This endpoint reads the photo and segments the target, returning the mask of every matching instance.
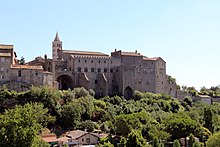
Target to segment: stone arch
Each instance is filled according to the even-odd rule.
[[[57,77],[58,87],[59,90],[62,90],[73,89],[73,82],[72,78],[68,75],[61,75]]]
[[[130,86],[127,86],[124,91],[124,98],[127,99],[131,99],[133,96],[133,91]]]

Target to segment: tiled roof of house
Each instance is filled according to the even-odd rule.
[[[63,53],[66,53],[76,55],[83,55],[86,56],[84,55],[89,56],[109,56],[109,55],[99,52],[84,51],[72,50],[63,50]]]
[[[59,140],[56,136],[55,134],[48,134],[41,136],[42,140],[43,140],[48,143],[57,142],[59,142]]]
[[[66,134],[67,137],[71,137],[72,139],[76,139],[87,133],[86,131],[76,130],[72,131],[71,131]]]

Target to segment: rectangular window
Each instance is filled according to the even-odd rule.
[[[18,73],[18,77],[21,77],[21,71],[19,69]]]
[[[4,75],[0,75],[0,79],[4,79]]]
[[[106,67],[104,70],[105,74],[107,71]]]
[[[113,71],[113,69],[110,69],[111,74]]]
[[[101,69],[98,69],[98,72],[101,72]]]
[[[5,58],[3,56],[1,59],[0,57],[0,62],[4,63],[5,62]]]
[[[88,72],[88,68],[86,68],[85,67],[84,72]]]
[[[81,72],[81,68],[79,66],[78,71],[79,72]]]
[[[91,72],[94,72],[96,70],[93,68],[91,68]]]
[[[35,71],[35,75],[38,75],[38,71]]]

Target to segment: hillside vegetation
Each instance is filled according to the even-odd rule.
[[[59,91],[49,87],[33,87],[28,91],[18,93],[14,91],[8,91],[4,86],[0,91],[0,146],[16,146],[14,145],[25,146],[49,146],[38,138],[43,128],[49,128],[58,134],[66,130],[80,129],[90,131],[98,129],[106,133],[121,136],[121,140],[117,142],[110,136],[100,140],[99,146],[110,146],[117,143],[121,146],[163,146],[164,143],[169,141],[176,142],[173,144],[178,144],[178,139],[192,135],[197,137],[204,145],[213,133],[220,131],[220,103],[214,103],[210,105],[200,102],[193,102],[191,97],[187,97],[181,102],[174,98],[166,94],[161,94],[143,93],[136,91],[133,99],[127,100],[122,97],[117,96],[111,97],[104,97],[99,99],[95,99],[93,90],[88,91],[83,88],[76,88],[73,90]],[[59,132],[54,128],[60,128]]]

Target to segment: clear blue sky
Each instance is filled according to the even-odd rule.
[[[203,86],[209,87],[219,85],[220,83],[220,57],[220,0],[107,0],[34,0],[1,0],[0,17],[0,43],[5,44],[13,44],[19,57],[24,56],[27,61],[33,59],[37,56],[42,56],[46,53],[51,58],[51,43],[55,36],[57,30],[63,43],[63,49],[73,49],[94,51],[98,51],[109,54],[116,48],[125,51],[137,51],[149,57],[161,56],[167,63],[167,74],[175,77],[180,85],[194,86],[198,89]]]

